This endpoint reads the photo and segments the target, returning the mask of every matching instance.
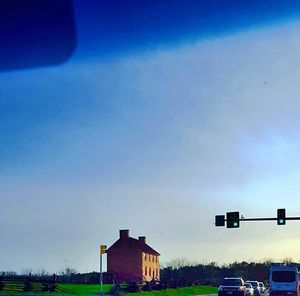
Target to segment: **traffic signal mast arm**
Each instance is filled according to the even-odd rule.
[[[215,226],[219,227],[221,226],[225,226],[225,221],[226,223],[227,228],[239,228],[241,220],[242,221],[277,221],[277,225],[285,225],[287,220],[300,220],[300,217],[286,217],[286,210],[284,209],[278,209],[277,212],[277,217],[269,218],[244,218],[242,215],[241,218],[239,212],[227,212],[226,215],[219,215],[215,216]]]
[[[286,217],[286,220],[300,220],[300,217]]]
[[[278,219],[276,218],[244,218],[240,219],[240,221],[275,221]]]
[[[240,221],[275,221],[279,219],[276,218],[240,218]],[[286,217],[285,220],[300,220],[300,217]],[[226,218],[225,221],[227,221]]]

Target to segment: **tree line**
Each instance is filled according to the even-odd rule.
[[[191,263],[184,259],[176,259],[166,264],[161,270],[161,281],[179,280],[199,282],[201,284],[207,284],[215,286],[219,285],[223,278],[228,277],[240,277],[246,280],[256,280],[262,282],[264,282],[267,286],[270,266],[272,262],[289,263],[294,261],[290,258],[285,258],[279,261],[274,261],[271,259],[267,259],[260,262],[235,262],[227,264],[219,265],[215,262],[207,263],[208,264]],[[300,263],[297,263],[298,269],[300,269]]]
[[[279,261],[275,261],[271,259],[266,259],[259,262],[235,262],[227,264],[219,265],[215,262],[205,263],[192,263],[183,258],[177,258],[161,266],[160,273],[160,280],[164,282],[176,281],[180,281],[198,284],[203,284],[215,286],[218,286],[224,277],[241,277],[245,280],[255,280],[263,282],[267,285],[268,281],[269,269],[272,262],[290,263],[294,261],[290,258],[285,258]],[[85,273],[81,273],[73,268],[67,267],[67,268],[60,270],[56,275],[57,282],[82,283],[99,283],[100,273],[96,271]],[[40,269],[34,272],[32,269],[24,269],[21,273],[0,271],[0,277],[11,276],[29,276],[37,278],[45,278],[53,276],[44,269]],[[104,273],[104,282],[108,283],[112,281],[111,275]],[[297,263],[298,268],[300,271],[300,263]]]

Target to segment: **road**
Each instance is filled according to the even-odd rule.
[[[269,292],[268,289],[264,292],[265,293],[260,295],[262,296],[269,296]],[[195,295],[198,296],[218,296],[218,294],[208,294],[206,295]]]

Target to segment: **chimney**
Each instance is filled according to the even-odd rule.
[[[128,239],[129,237],[129,230],[127,229],[125,230],[121,230],[119,231],[120,235],[120,239]]]
[[[144,236],[140,236],[138,237],[139,241],[140,242],[144,244],[146,244],[146,237]]]

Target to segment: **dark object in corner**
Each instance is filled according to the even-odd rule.
[[[0,71],[49,66],[63,63],[71,56],[76,44],[76,38],[72,0],[9,0],[0,0],[0,38],[1,42],[0,53]]]

